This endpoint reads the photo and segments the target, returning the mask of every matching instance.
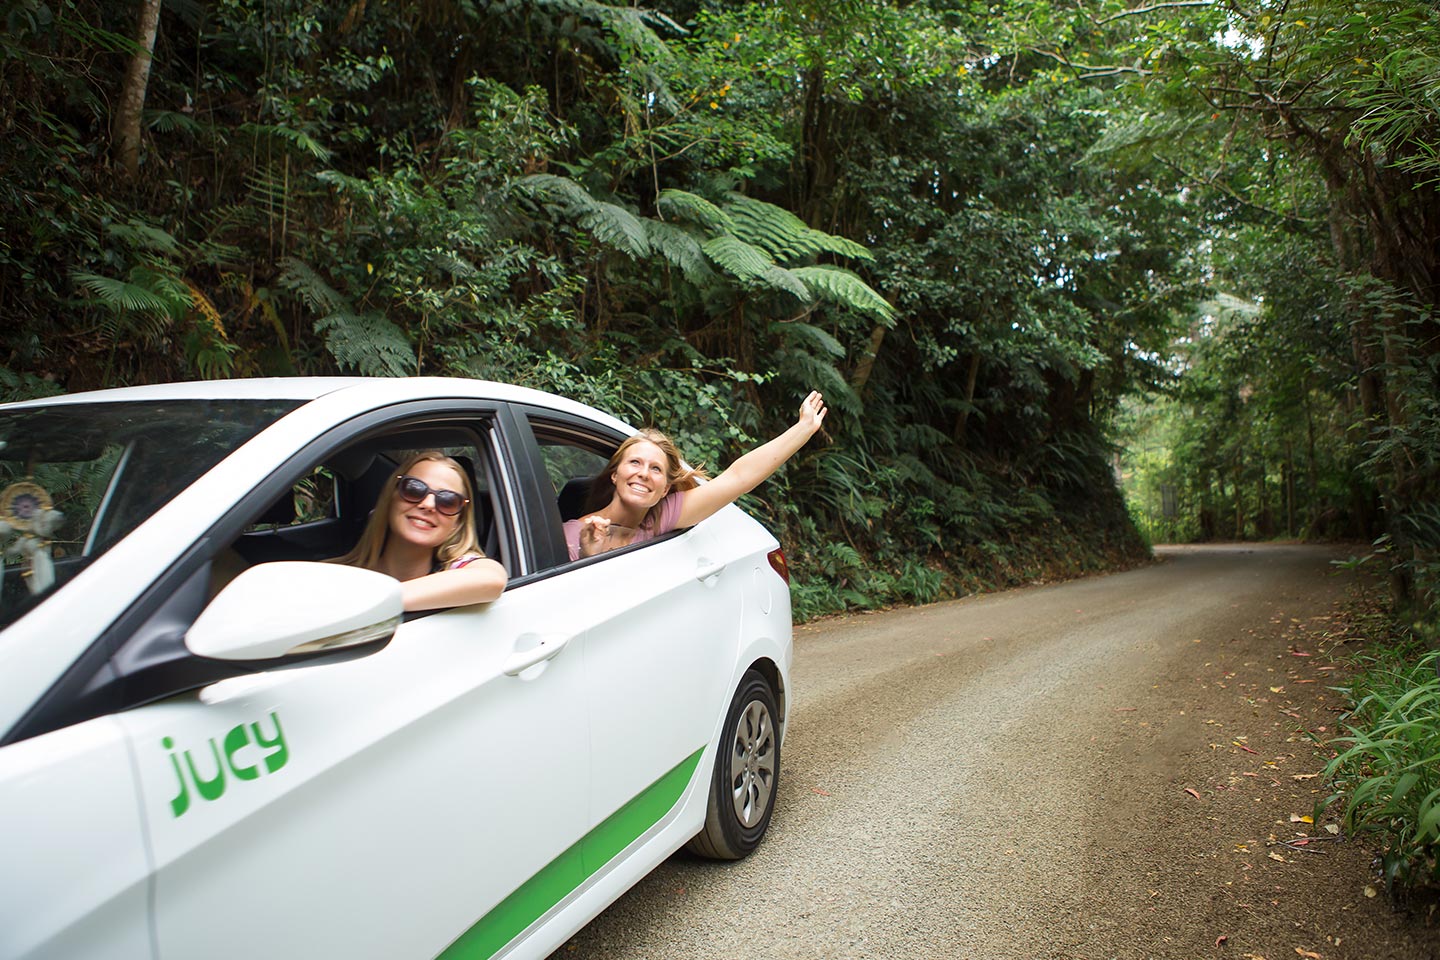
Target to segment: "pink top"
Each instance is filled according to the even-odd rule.
[[[630,543],[637,544],[659,537],[676,529],[681,509],[684,491],[671,491],[656,507],[651,509],[635,533]],[[563,524],[570,560],[580,559],[580,548],[579,539],[582,521],[576,519],[567,521]]]
[[[443,570],[453,570],[462,568],[472,562],[483,558],[483,554],[466,554],[444,565],[436,564],[436,572]]]

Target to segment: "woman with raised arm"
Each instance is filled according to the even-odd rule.
[[[811,392],[802,403],[797,422],[782,434],[741,456],[717,477],[700,484],[701,473],[687,468],[671,439],[655,430],[642,430],[622,443],[595,481],[591,503],[603,500],[608,491],[608,503],[586,516],[565,523],[566,540],[572,560],[652,539],[674,530],[695,525],[758,486],[809,441],[819,429],[827,412],[820,392]]]
[[[406,460],[383,490],[355,548],[334,561],[371,569],[401,580],[404,610],[411,611],[466,605],[496,600],[507,584],[507,573],[499,563],[486,557],[478,544],[472,505],[473,496],[468,474],[459,463],[437,451],[425,451]]]

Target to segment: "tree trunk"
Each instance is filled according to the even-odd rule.
[[[137,48],[131,59],[115,116],[114,133],[118,158],[122,167],[131,180],[138,178],[142,114],[146,98],[153,53],[157,35],[161,0],[141,0],[137,34]]]

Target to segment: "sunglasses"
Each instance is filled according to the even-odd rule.
[[[432,489],[423,481],[413,476],[403,475],[397,477],[397,493],[406,501],[413,504],[422,503],[426,497],[433,494],[434,498],[434,506],[437,512],[446,516],[456,516],[470,500],[459,493],[446,489]]]

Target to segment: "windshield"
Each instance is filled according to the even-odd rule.
[[[230,453],[301,403],[293,400],[168,400],[57,404],[0,411],[0,551],[4,551],[0,585],[0,630],[6,627],[71,578]]]

